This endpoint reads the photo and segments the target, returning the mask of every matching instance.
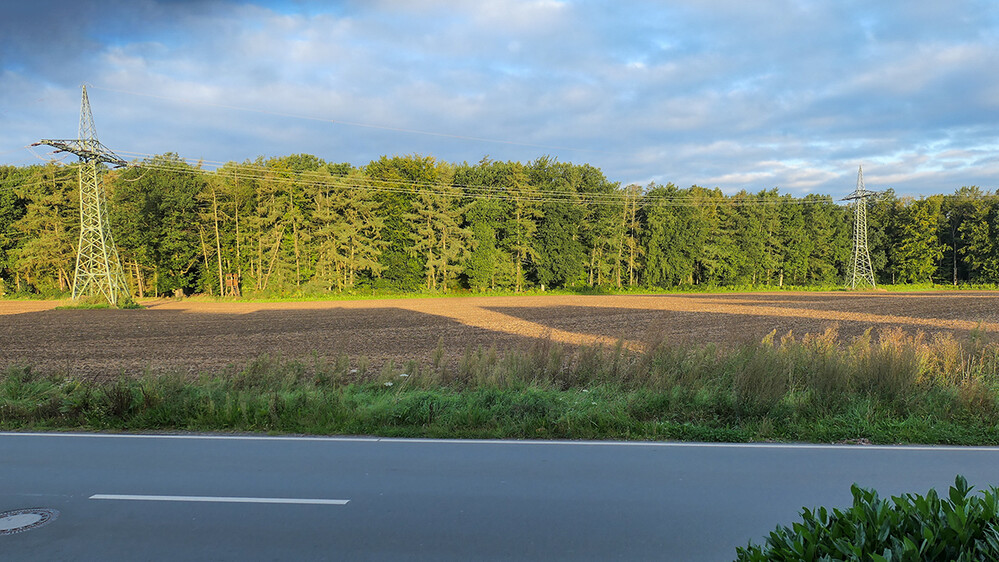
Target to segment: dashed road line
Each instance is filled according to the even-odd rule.
[[[94,494],[88,498],[94,500],[152,501],[179,502],[233,503],[268,504],[324,505],[346,505],[351,500],[341,499],[299,498],[247,497],[212,496],[150,495],[99,494]]]

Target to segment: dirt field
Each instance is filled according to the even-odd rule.
[[[999,332],[999,293],[978,292],[874,293],[790,293],[612,296],[477,297],[276,303],[211,303],[194,300],[151,300],[140,310],[54,310],[62,302],[0,301],[0,367],[16,364],[31,365],[40,370],[99,376],[175,370],[194,373],[238,365],[266,353],[291,358],[366,356],[374,368],[389,359],[428,361],[439,341],[452,362],[468,347],[496,345],[499,349],[528,345],[542,337],[572,345],[625,341],[632,349],[662,338],[678,343],[736,343],[758,340],[775,328],[779,336],[791,330],[796,334],[821,331],[835,323],[844,339],[862,333],[865,329],[898,326],[909,331],[964,333],[980,325],[991,333]]]

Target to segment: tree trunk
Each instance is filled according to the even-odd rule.
[[[622,288],[621,274],[623,255],[624,238],[623,233],[620,241],[619,241],[617,254],[615,260],[615,284],[618,289]]]
[[[297,229],[297,221],[293,220],[292,222],[293,226],[293,233],[294,249],[296,261],[296,286],[300,286],[301,282],[300,253]]]
[[[442,258],[441,273],[442,291],[446,293],[448,288],[448,265],[447,242],[447,232],[445,227],[441,235],[441,242]]]
[[[278,233],[272,252],[271,258],[267,272],[263,279],[263,283],[260,289],[261,291],[265,290],[276,261],[281,240],[283,236],[284,226],[283,224]]]
[[[346,287],[352,289],[354,285],[355,281],[356,263],[356,245],[352,243],[350,246],[350,255],[349,262],[348,275],[345,282]]]
[[[141,271],[140,267],[137,261],[134,261],[135,271],[136,272],[137,288],[139,292],[139,297],[144,299],[144,286],[142,278]]]
[[[237,277],[237,282],[242,275],[241,269],[242,265],[241,258],[240,230],[239,223],[239,205],[234,195],[235,219],[235,234],[236,260],[233,269],[236,273]],[[238,192],[238,180],[237,182],[237,194]]]
[[[514,275],[515,275],[515,292],[519,293],[522,289],[522,267],[523,255],[522,251],[523,245],[521,237],[521,231],[522,227],[521,220],[521,210],[519,202],[516,207],[517,242],[518,246],[516,252],[516,259]]]
[[[257,287],[258,290],[263,291],[263,283],[264,279],[262,266],[263,258],[263,237],[258,235],[257,242],[258,240],[257,263],[255,275]],[[251,265],[253,262],[252,257],[251,259]]]
[[[597,252],[597,248],[595,244],[590,250],[590,275],[588,283],[592,288],[593,284],[593,260],[595,259]]]
[[[958,257],[957,253],[956,234],[953,237],[954,242],[953,247],[953,285],[956,286],[957,284],[957,261]]]
[[[199,225],[199,235],[201,243],[203,250],[203,254],[206,272],[210,269],[207,252],[207,246],[205,241],[203,232],[203,228]],[[208,292],[210,296],[213,294],[212,289],[209,284],[208,288]]]
[[[222,262],[219,229],[219,223],[216,191],[213,186],[212,192],[213,198],[213,204],[214,226],[216,241],[218,272],[220,292],[220,296],[225,296],[224,283],[223,277]]]

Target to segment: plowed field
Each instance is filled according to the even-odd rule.
[[[495,345],[499,349],[528,345],[542,337],[570,345],[611,344],[623,339],[632,349],[662,339],[678,343],[738,343],[758,340],[775,328],[778,334],[820,332],[835,324],[844,339],[869,329],[897,326],[909,331],[965,333],[980,326],[990,332],[999,332],[999,292],[873,293],[784,293],[672,295],[475,297],[278,303],[206,302],[195,300],[150,300],[139,310],[56,310],[60,302],[0,301],[0,367],[16,364],[30,365],[39,370],[98,377],[164,371],[203,372],[240,364],[266,353],[290,359],[333,358],[344,353],[354,358],[365,355],[374,368],[389,359],[429,361],[439,341],[449,361],[456,361],[468,347]]]

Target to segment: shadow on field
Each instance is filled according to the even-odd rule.
[[[811,318],[782,317],[695,311],[659,310],[645,310],[625,308],[593,308],[581,306],[561,306],[557,307],[498,307],[491,310],[533,322],[543,322],[553,328],[597,336],[604,336],[653,344],[663,341],[676,345],[697,345],[708,343],[737,345],[757,343],[774,329],[778,338],[789,331],[798,336],[808,333],[821,333],[831,326],[837,326],[841,340],[861,335],[869,328],[877,329],[896,325]],[[916,329],[906,330],[915,334]]]
[[[375,368],[388,359],[428,361],[440,343],[447,356],[460,357],[467,347],[495,345],[499,348],[530,345],[535,339],[472,327],[440,316],[395,308],[346,309],[331,308],[306,310],[266,310],[240,314],[204,313],[149,309],[129,310],[54,310],[8,316],[0,326],[0,366],[16,364],[29,365],[37,369],[78,375],[101,376],[172,370],[196,373],[221,369],[231,364],[242,364],[265,353],[286,358],[315,358],[333,359],[342,354],[367,358]]]
[[[264,354],[291,359],[365,358],[374,369],[388,360],[429,362],[436,355],[453,364],[470,348],[495,346],[499,349],[524,348],[549,338],[570,348],[599,341],[604,347],[618,340],[646,343],[665,341],[677,345],[713,343],[726,344],[756,343],[774,329],[778,338],[791,331],[797,336],[821,332],[836,324],[841,341],[849,340],[869,329],[899,327],[909,334],[947,332],[963,338],[982,320],[995,323],[999,310],[993,293],[925,294],[857,293],[805,293],[739,294],[723,294],[571,297],[490,299],[418,299],[345,304],[305,303],[269,304],[262,310],[249,303],[166,303],[145,309],[43,310],[4,315],[0,327],[0,368],[17,364],[47,371],[95,377],[169,370],[197,373],[243,364]]]

